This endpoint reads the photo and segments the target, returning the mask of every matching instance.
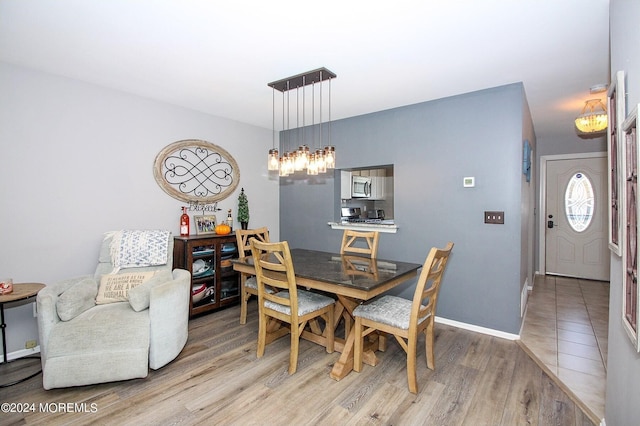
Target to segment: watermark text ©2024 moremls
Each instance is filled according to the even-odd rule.
[[[0,404],[0,412],[5,413],[49,413],[53,414],[60,413],[98,413],[98,408],[97,403],[78,402],[74,403],[70,402],[66,403],[62,402],[40,403],[35,403],[5,402]]]

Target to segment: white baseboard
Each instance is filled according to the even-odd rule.
[[[23,349],[16,351],[7,353],[7,358],[9,361],[28,356],[33,355],[39,354],[40,353],[40,349],[39,345],[31,349]]]
[[[519,340],[520,336],[516,334],[513,334],[474,325],[447,319],[436,316],[435,320],[436,322],[467,330],[501,338],[509,340]]]
[[[526,308],[528,299],[529,289],[529,281],[527,276],[521,292],[521,318],[525,316],[524,315]]]

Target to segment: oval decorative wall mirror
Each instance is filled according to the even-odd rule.
[[[212,203],[226,198],[231,195],[239,183],[240,177],[239,168],[234,158],[224,149],[214,144],[205,141],[188,139],[175,142],[164,148],[156,157],[154,164],[154,177],[160,187],[173,198],[183,201],[204,204]]]

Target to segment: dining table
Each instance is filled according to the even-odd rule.
[[[334,349],[342,353],[331,370],[330,377],[336,380],[344,378],[353,368],[355,337],[353,311],[360,304],[384,293],[416,277],[422,265],[409,262],[371,258],[363,256],[295,248],[290,250],[298,287],[328,293],[336,296],[336,303],[333,328],[336,329],[342,318],[345,320],[345,339],[335,337]],[[243,259],[233,259],[233,268],[240,273],[248,275],[256,275],[252,257],[248,256]],[[369,365],[377,365],[377,360],[375,353],[376,348],[382,349],[381,344],[373,339],[367,346],[362,360]],[[324,346],[325,334],[315,326],[303,331],[301,337]]]

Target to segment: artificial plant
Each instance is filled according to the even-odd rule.
[[[242,188],[238,198],[238,209],[237,218],[240,223],[248,223],[250,218],[248,200],[244,191],[244,188]]]

